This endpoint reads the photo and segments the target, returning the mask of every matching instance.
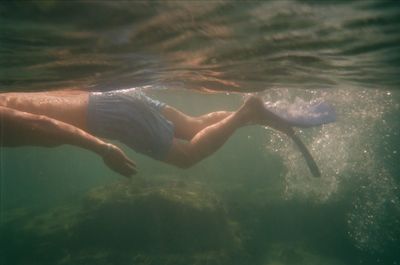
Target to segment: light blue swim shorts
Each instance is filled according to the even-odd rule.
[[[87,122],[90,133],[100,137],[114,140],[118,140],[138,152],[149,156],[158,160],[164,160],[171,146],[174,135],[174,127],[172,123],[163,116],[161,112],[166,104],[148,97],[139,89],[132,88],[107,92],[93,92],[89,94],[88,111],[88,115]]]

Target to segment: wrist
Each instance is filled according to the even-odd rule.
[[[109,143],[101,143],[99,146],[98,153],[100,156],[105,157],[110,153],[112,149],[112,145]]]

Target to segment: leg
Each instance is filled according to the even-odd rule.
[[[166,106],[163,110],[163,115],[174,124],[175,128],[175,137],[181,139],[187,140],[191,140],[196,134],[205,128],[222,120],[229,116],[234,112],[222,111],[214,112],[210,113],[197,117],[189,116],[181,112],[170,106]]]
[[[221,147],[237,129],[243,126],[256,123],[259,118],[260,107],[263,107],[261,101],[256,98],[250,98],[239,110],[233,113],[216,114],[215,116],[225,116],[223,119],[200,130],[189,142],[183,142],[175,139],[165,161],[166,162],[182,168],[187,168],[202,160],[213,153]]]
[[[294,131],[289,125],[274,114],[265,110],[263,103],[258,97],[250,97],[238,111],[232,113],[224,112],[213,114],[205,118],[205,123],[210,122],[211,124],[198,131],[189,142],[182,142],[175,138],[165,161],[166,162],[182,168],[188,168],[217,151],[229,138],[238,128],[248,125],[252,125],[256,124],[260,125],[269,126],[282,132],[288,135],[293,135]],[[215,123],[220,117],[222,119]],[[186,123],[187,127],[190,123]]]

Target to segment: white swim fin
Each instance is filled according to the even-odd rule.
[[[264,105],[266,109],[272,112],[287,122],[292,126],[306,128],[334,122],[336,121],[336,112],[334,107],[328,103],[323,101],[317,102],[310,102],[296,103],[289,105],[284,106],[274,103],[269,102],[265,102]]]

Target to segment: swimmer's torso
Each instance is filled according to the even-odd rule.
[[[86,119],[88,96],[88,92],[82,91],[52,91],[48,92],[33,92],[1,93],[0,96],[0,106],[11,108],[21,111],[28,112],[33,114],[42,115],[62,121],[76,126],[83,129],[86,129]]]

